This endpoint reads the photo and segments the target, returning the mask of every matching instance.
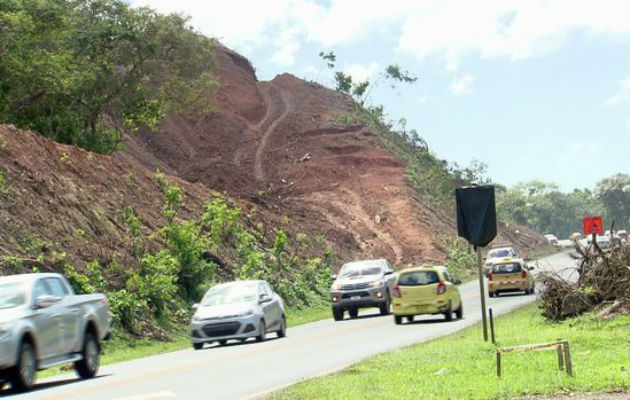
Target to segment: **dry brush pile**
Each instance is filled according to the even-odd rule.
[[[556,273],[543,272],[539,277],[543,284],[543,290],[540,295],[539,304],[545,317],[555,321],[575,316],[588,311],[596,310],[599,318],[606,318],[619,313],[630,313],[630,244],[626,243],[604,251],[596,244],[585,248],[576,242],[576,254],[578,279],[574,281],[568,281]]]

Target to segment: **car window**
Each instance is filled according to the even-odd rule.
[[[52,294],[49,288],[46,284],[44,280],[45,279],[40,279],[35,283],[33,291],[33,299],[35,299],[40,296],[44,295],[48,295]]]
[[[495,274],[504,274],[517,273],[521,271],[521,267],[520,264],[516,263],[511,263],[509,264],[495,264],[492,268],[492,272]]]
[[[62,298],[68,295],[67,288],[59,278],[47,278],[46,281],[53,295]]]
[[[212,288],[205,294],[201,302],[201,305],[206,306],[211,306],[241,303],[257,301],[257,288],[255,283],[249,283],[245,284],[239,283],[234,283],[232,284],[220,285]]]
[[[415,271],[413,272],[402,273],[399,278],[398,284],[402,286],[419,286],[437,283],[439,282],[439,278],[437,273],[433,271]]]
[[[263,286],[267,293],[271,296],[274,294],[273,290],[268,283],[265,282],[263,285]]]
[[[511,255],[511,251],[507,249],[503,249],[499,250],[493,250],[489,252],[488,257],[489,258],[499,258],[506,257]]]
[[[361,276],[378,275],[383,272],[383,268],[379,265],[369,265],[365,266],[358,264],[353,265],[346,265],[340,270],[339,277],[350,277]]]
[[[7,283],[0,283],[0,310],[5,309],[17,307],[25,304],[27,297],[27,288],[25,284],[21,282],[11,282]]]
[[[446,281],[447,281],[452,283],[453,281],[453,280],[450,274],[447,270],[444,270],[443,273],[444,276]]]

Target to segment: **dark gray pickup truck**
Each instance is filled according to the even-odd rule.
[[[81,378],[92,378],[97,372],[100,361],[101,341],[109,337],[110,328],[109,305],[106,297],[102,294],[75,295],[67,281],[62,275],[50,273],[5,276],[0,278],[0,390],[8,381],[15,390],[21,391],[30,389],[34,384],[37,370],[42,370],[60,364],[72,362],[77,373]]]

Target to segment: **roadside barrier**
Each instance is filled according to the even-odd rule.
[[[501,354],[505,353],[516,352],[555,350],[557,351],[558,359],[558,366],[561,371],[566,368],[567,376],[573,376],[569,344],[567,340],[559,340],[554,342],[536,344],[512,346],[499,348],[496,351],[497,376],[501,378]]]

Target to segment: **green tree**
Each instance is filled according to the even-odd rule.
[[[5,0],[0,5],[0,121],[35,131],[59,141],[101,152],[115,152],[124,135],[136,132],[141,126],[153,130],[166,114],[188,109],[209,112],[210,96],[216,87],[216,81],[211,74],[213,63],[213,41],[191,29],[188,18],[178,14],[162,15],[148,8],[132,8],[122,0]]]
[[[616,227],[627,226],[630,224],[630,175],[620,173],[604,179],[597,183],[595,192],[598,200],[602,202],[607,214],[607,218],[610,222],[614,221]]]

